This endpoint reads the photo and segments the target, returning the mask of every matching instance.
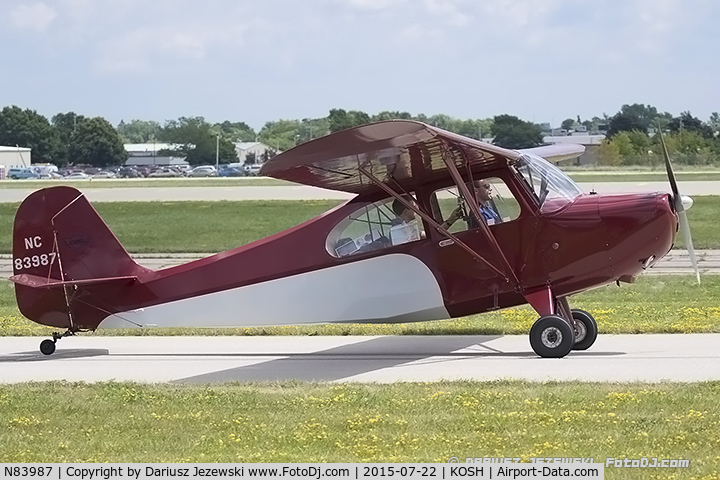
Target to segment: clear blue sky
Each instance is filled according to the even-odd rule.
[[[357,109],[373,114],[386,109],[428,114],[444,113],[458,118],[483,118],[505,113],[530,121],[559,123],[566,118],[614,115],[624,103],[645,103],[677,116],[686,109],[703,121],[720,108],[720,2],[709,0],[104,0],[2,0],[3,21],[0,30],[0,107],[11,105],[34,109],[47,117],[70,110],[86,116],[103,116],[114,124],[135,119],[163,121],[184,116],[203,116],[210,122],[243,120],[258,130],[267,120],[325,117],[331,108]]]

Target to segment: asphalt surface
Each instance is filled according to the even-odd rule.
[[[305,200],[336,199],[340,200],[352,198],[352,194],[302,185],[295,186],[252,186],[212,187],[144,187],[122,188],[87,188],[83,190],[88,199],[92,202],[131,201],[185,201],[189,200],[208,201],[228,200],[232,201],[251,200]],[[670,192],[668,182],[598,182],[582,183],[578,186],[585,192],[595,191],[600,194],[607,193],[653,192],[657,191]],[[692,181],[680,183],[679,187],[682,195],[720,195],[720,181]],[[20,202],[36,189],[11,188],[13,189],[0,189],[0,202]]]
[[[264,337],[72,337],[61,339],[53,356],[43,356],[38,349],[40,337],[0,337],[0,383],[59,380],[91,382],[112,380],[145,382],[216,383],[232,381],[273,381],[294,379],[311,381],[388,383],[402,381],[475,380],[520,379],[531,381],[623,381],[657,382],[662,381],[687,382],[720,380],[720,334],[695,334],[691,335],[600,335],[590,350],[573,352],[561,359],[543,359],[535,355],[526,336]]]

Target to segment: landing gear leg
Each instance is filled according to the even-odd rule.
[[[40,345],[40,351],[45,355],[50,355],[55,352],[56,346],[57,341],[64,337],[76,335],[74,331],[69,329],[65,332],[61,334],[57,332],[53,332],[53,338],[43,340]]]

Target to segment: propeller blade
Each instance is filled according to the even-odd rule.
[[[700,276],[698,264],[693,245],[690,233],[689,223],[687,219],[687,215],[686,210],[678,213],[679,221],[680,219],[680,229],[683,236],[683,240],[685,244],[688,251],[691,263],[695,272],[698,284],[700,284]]]
[[[672,169],[669,155],[662,131],[662,127],[657,129],[659,133],[665,161],[666,169],[673,195],[673,201],[678,217],[680,224],[680,228],[686,248],[687,248],[692,266],[695,272],[698,284],[700,284],[700,276],[698,264],[691,237],[689,224],[686,211],[693,203],[691,197],[684,197],[688,206],[686,209],[683,201],[683,197],[680,195],[676,179]]]
[[[665,161],[666,170],[670,184],[673,195],[673,201],[676,206],[680,197],[676,179],[671,165],[669,155],[662,131],[662,128],[658,127],[658,131],[659,133]]]

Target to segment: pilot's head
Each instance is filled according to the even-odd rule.
[[[396,199],[392,204],[392,209],[395,214],[401,219],[406,222],[412,221],[415,217],[415,213],[410,209],[405,206],[400,200]],[[415,204],[415,200],[409,195],[403,195],[402,198],[410,203]]]
[[[491,200],[492,196],[492,186],[490,182],[486,180],[480,180],[475,182],[475,187],[477,198],[479,203],[484,204]]]

